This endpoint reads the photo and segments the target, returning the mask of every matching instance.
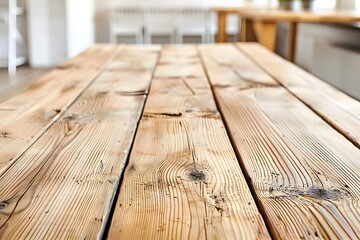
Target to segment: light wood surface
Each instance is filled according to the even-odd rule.
[[[116,190],[119,186],[119,179],[122,173],[142,110],[149,82],[153,73],[147,69],[140,70],[136,66],[136,71],[128,68],[110,72],[105,72],[87,89],[82,94],[78,93],[78,99],[66,112],[62,117],[52,124],[46,132],[32,143],[26,151],[6,164],[1,171],[0,178],[0,238],[5,239],[21,239],[25,238],[38,239],[94,239],[101,236],[106,227]],[[149,57],[147,52],[138,51],[136,55],[140,61]],[[158,53],[150,53],[154,68]],[[135,84],[125,84],[139,78],[139,87]],[[123,53],[125,58],[131,58],[131,52]],[[138,77],[142,71],[147,71],[145,76]],[[84,78],[82,82],[87,83]]]
[[[356,239],[360,237],[359,220],[359,187],[358,182],[360,170],[358,162],[360,151],[340,134],[326,124],[296,99],[283,89],[259,88],[252,90],[222,89],[216,91],[221,110],[245,167],[264,210],[264,214],[269,221],[273,235],[282,239],[295,239],[320,237],[334,239]]]
[[[360,186],[358,182],[360,175],[360,103],[276,55],[258,44],[239,44],[146,46],[95,46],[36,81],[31,88],[0,105],[0,239],[221,239],[360,239]]]
[[[121,46],[109,45],[104,45],[98,44],[91,47],[77,56],[73,58],[58,66],[58,68],[71,68],[80,69],[78,68],[84,69],[101,70],[104,66],[107,63],[114,57],[115,57],[118,52],[124,50]]]
[[[200,78],[193,78],[192,66],[187,64],[170,63],[157,67],[143,115],[128,166],[125,173],[109,234],[108,239],[265,239],[270,238],[243,176],[212,97],[211,91],[205,75],[202,71],[196,75]],[[181,46],[163,49],[162,54],[169,58],[169,50],[176,57],[184,59],[187,52]],[[159,106],[156,102],[163,102]]]
[[[0,104],[0,130],[1,134],[0,141],[0,173],[4,167],[8,166],[41,136],[74,102],[77,98],[96,78],[100,71],[111,58],[114,57],[121,48],[113,47],[111,51],[108,46],[103,50],[96,46],[77,57],[82,64],[80,69],[72,59],[63,65],[68,67],[58,68],[42,77],[38,81],[34,82],[28,90]],[[95,51],[103,51],[105,56],[98,58],[90,57],[87,53]],[[86,54],[87,58],[83,57]]]
[[[359,220],[359,185],[357,180],[360,176],[360,166],[358,160],[360,156],[360,150],[297,99],[281,86],[270,86],[262,84],[247,88],[239,88],[236,84],[225,87],[216,86],[219,76],[226,76],[226,71],[215,74],[209,73],[210,81],[215,84],[214,91],[221,112],[246,174],[263,209],[263,215],[267,222],[272,235],[276,239],[301,239],[305,238],[356,239],[360,237]],[[216,52],[219,46],[201,47],[201,51],[205,56],[211,52]],[[224,65],[224,57],[219,65]],[[252,55],[256,54],[249,48]],[[204,64],[208,67],[206,59]]]
[[[339,91],[330,85],[315,77],[309,73],[294,65],[286,61],[280,57],[270,52],[256,44],[248,43],[246,44],[242,43],[237,46],[283,86],[303,102],[326,121],[340,132],[354,144],[360,148],[360,102]]]

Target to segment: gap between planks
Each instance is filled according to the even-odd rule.
[[[0,104],[0,111],[5,111],[9,109],[7,113],[0,117],[0,126],[1,130],[0,141],[4,143],[0,150],[0,172],[4,172],[8,168],[44,134],[72,105],[79,97],[100,75],[102,70],[111,59],[115,57],[117,53],[121,52],[121,48],[114,48],[107,60],[98,62],[98,70],[86,69],[88,70],[80,70],[70,66],[65,69],[56,69],[34,82],[29,89],[19,95],[12,98]],[[56,91],[61,91],[62,96],[58,99],[47,98],[48,92],[52,91],[56,84],[56,80],[62,81],[62,79],[57,79],[57,75],[64,77],[71,76],[70,80],[76,80],[75,83],[64,83],[64,86]],[[78,78],[78,70],[87,73],[83,76]],[[92,47],[80,55],[87,55],[90,50],[91,53]],[[21,133],[16,132],[20,127],[25,127],[28,129],[22,129]],[[35,102],[31,102],[31,105],[27,102],[29,98],[34,99]],[[43,92],[36,92],[40,89]],[[12,152],[13,148],[16,153]]]
[[[146,103],[148,99],[149,94],[148,94],[151,90],[151,86],[152,80],[154,77],[155,69],[157,65],[159,62],[161,55],[161,50],[157,55],[156,62],[154,66],[151,74],[151,78],[149,82],[147,88],[147,92],[143,93],[145,97],[144,102],[142,106],[140,116],[137,122],[136,121],[136,126],[132,140],[128,151],[126,156],[125,157],[125,161],[123,170],[120,172],[119,177],[118,183],[115,187],[114,190],[115,189],[107,214],[105,218],[105,223],[100,230],[98,239],[106,239],[111,225],[111,221],[113,217],[116,206],[117,199],[119,198],[120,189],[123,182],[124,174],[125,171],[128,167],[130,155],[133,150],[135,139],[139,128],[140,122],[140,120],[144,114],[144,111]],[[109,70],[113,71],[116,64],[111,64]]]
[[[228,133],[250,179],[249,183],[253,187],[258,198],[263,206],[261,210],[269,224],[274,238],[322,237],[327,238],[343,237],[356,238],[360,231],[356,226],[357,219],[356,212],[359,190],[356,182],[359,166],[356,161],[359,157],[359,151],[352,144],[325,122],[282,87],[245,89],[236,86],[243,83],[244,79],[240,79],[231,87],[221,88],[213,85],[216,97],[228,129]],[[289,167],[288,171],[283,172],[279,170],[278,178],[282,181],[294,181],[295,185],[286,183],[280,186],[271,181],[274,185],[267,186],[262,182],[261,169],[256,169],[256,164],[266,163],[275,169],[280,162],[284,167]],[[236,64],[240,61],[251,62],[251,60],[240,56],[235,60],[233,55],[240,54],[233,49],[230,53],[230,58],[226,59],[226,51],[221,50],[222,58]],[[291,125],[296,115],[303,118],[301,123]],[[218,81],[217,77],[224,74],[210,76],[212,84]],[[347,205],[352,209],[351,213],[346,213]],[[311,128],[309,129],[302,127],[306,122]],[[207,54],[211,48],[205,49],[202,54]],[[262,151],[255,153],[256,147],[260,147]],[[316,174],[307,176],[307,170]],[[259,128],[265,127],[268,131],[260,131]],[[275,176],[265,174],[270,180]],[[297,182],[304,183],[304,190]],[[261,70],[255,64],[251,68]],[[315,184],[317,179],[324,185]],[[213,47],[213,51],[217,48],[219,53],[219,45]],[[289,109],[300,111],[295,114]],[[247,143],[252,139],[257,139],[252,143]],[[269,148],[273,149],[274,153],[268,152]],[[259,161],[258,157],[264,157],[263,161]],[[291,162],[298,162],[291,167]],[[268,140],[268,144],[260,142]],[[272,201],[277,204],[272,206],[271,201]],[[293,173],[293,177],[286,175]],[[253,119],[248,120],[251,114]],[[299,169],[296,174],[293,170]],[[212,63],[208,59],[208,65]],[[254,126],[249,125],[252,121]],[[303,178],[300,173],[307,177]],[[276,212],[281,211],[282,215]]]
[[[55,122],[48,130],[45,135],[43,135],[36,141],[34,143],[28,151],[24,152],[21,157],[28,158],[32,157],[30,149],[34,148],[38,148],[42,150],[40,151],[36,151],[40,158],[45,157],[44,163],[43,167],[39,165],[38,173],[35,173],[37,174],[32,177],[34,177],[29,184],[29,189],[24,189],[24,194],[28,195],[28,191],[31,187],[32,191],[38,191],[38,187],[32,185],[35,180],[38,182],[41,180],[35,178],[39,178],[38,175],[42,171],[41,176],[48,174],[42,170],[45,166],[48,168],[58,160],[56,155],[63,150],[62,149],[58,149],[60,145],[61,145],[63,140],[62,140],[58,138],[54,138],[55,144],[55,149],[51,152],[47,152],[44,154],[48,154],[49,157],[44,156],[40,155],[45,153],[44,152],[47,148],[38,147],[42,144],[50,144],[53,142],[51,141],[45,141],[47,137],[48,136],[45,136],[50,134],[50,136],[53,131],[56,133],[56,129],[67,131],[71,131],[72,127],[69,126],[69,124],[72,125],[72,122],[78,122],[80,126],[81,125],[87,126],[86,125],[89,120],[89,119],[94,118],[100,117],[100,120],[104,118],[111,118],[112,114],[115,114],[111,111],[109,115],[110,116],[104,115],[103,115],[100,111],[99,116],[94,117],[86,116],[81,116],[81,117],[74,113],[73,109],[81,111],[86,109],[87,108],[83,109],[87,104],[90,104],[89,107],[92,107],[91,103],[92,103],[91,99],[88,93],[87,92],[92,91],[94,96],[96,95],[95,99],[99,99],[100,102],[97,103],[101,105],[101,101],[100,100],[104,98],[106,99],[108,95],[112,95],[108,92],[104,93],[105,92],[101,92],[99,95],[96,91],[103,87],[103,86],[99,80],[98,80],[94,83],[97,83],[90,86],[86,90],[69,109],[69,111],[66,111],[66,115],[64,115],[61,119],[63,120],[63,124],[59,121]],[[6,212],[11,210],[7,208],[12,208],[14,209],[11,215],[13,215],[15,210],[18,206],[18,202],[14,207],[14,205],[13,201],[9,202],[5,201],[6,202],[2,202],[6,205],[1,205],[1,212]],[[72,233],[65,231],[59,234],[75,234],[72,236],[81,236],[93,234],[96,229],[91,229],[87,228],[89,232],[84,232],[84,230],[80,230],[79,232],[73,231],[72,232]],[[51,225],[46,225],[46,224],[41,227],[45,228],[49,231],[47,233],[39,232],[42,229],[38,229],[34,228],[33,230],[38,232],[36,233],[41,234],[54,234],[54,230]],[[129,94],[125,94],[124,100],[129,98],[131,103],[132,99],[141,99],[141,96],[135,96],[139,94],[137,94],[133,96],[125,96]],[[79,137],[75,134],[75,136],[69,136],[65,133],[64,139],[67,138],[66,142],[67,141],[70,141],[70,143],[72,142],[71,138],[75,138]],[[100,218],[102,223],[103,219],[104,221],[103,216],[107,217],[109,215],[101,215],[101,212],[99,218],[95,218],[94,220],[98,222],[97,225],[100,221]],[[117,185],[117,182],[118,178],[114,179],[116,180],[109,179],[109,182],[113,184]],[[77,201],[81,200],[84,196],[79,195],[75,198],[73,198],[74,202],[75,200]],[[109,195],[109,192],[112,196],[114,192],[115,191],[108,191],[103,193]],[[107,207],[111,206],[112,201],[110,197],[110,200],[105,207]],[[10,182],[6,181],[7,190],[9,191],[9,186]],[[0,231],[9,230],[6,232],[10,231],[8,225],[5,230],[4,229],[0,230]],[[50,158],[55,162],[53,163],[49,163],[48,159]],[[28,170],[30,175],[34,175],[33,174],[34,171],[30,170]],[[54,225],[53,224],[53,228],[55,226],[59,228],[62,227],[58,224]],[[129,120],[132,124],[137,123],[137,122],[136,118],[133,122]],[[82,180],[78,180],[76,184],[81,184]],[[147,91],[146,89],[143,90],[144,96],[145,96]],[[49,211],[44,212],[50,216],[52,216],[49,212]],[[18,212],[16,214],[17,218],[21,217]],[[18,225],[22,224],[23,226],[23,222],[18,221]],[[143,106],[143,104],[141,104],[140,112],[142,110]],[[19,201],[21,201],[23,196],[24,195],[20,196]],[[68,201],[64,199],[62,200],[61,200],[57,199],[58,201]],[[100,231],[101,233],[101,228],[105,225],[101,224]],[[4,223],[5,226],[9,220],[9,219]],[[76,224],[72,226],[72,227],[77,228]],[[74,194],[71,192],[68,193],[73,197],[75,197],[70,194]],[[0,232],[1,235],[5,234],[4,232]],[[120,117],[119,119],[125,119],[124,117]],[[45,182],[50,180],[45,178]],[[63,202],[63,207],[67,205]],[[70,223],[65,221],[65,225]],[[24,176],[21,174],[16,177]],[[114,96],[116,97],[118,94],[115,93]],[[37,224],[37,222],[32,222],[33,224]],[[43,180],[42,184],[46,185]],[[56,153],[55,157],[53,157],[54,153]],[[131,109],[129,109],[129,114],[131,111]],[[0,177],[7,177],[4,175]],[[25,166],[27,167],[31,167],[30,164],[29,166]],[[104,80],[110,80],[105,78]],[[96,90],[92,88],[96,87]],[[76,128],[76,126],[78,124],[74,124]],[[122,163],[116,163],[117,165]],[[6,188],[2,188],[3,191]],[[44,215],[43,218],[47,218]],[[95,234],[100,234],[96,232],[95,232]],[[16,187],[22,187],[20,186],[22,185],[18,186]],[[56,186],[54,190],[55,192],[56,188]],[[50,213],[54,214],[52,211]],[[93,106],[96,107],[96,104]],[[61,188],[61,185],[58,187]],[[55,210],[56,213],[56,209],[51,209]],[[88,214],[86,213],[81,213],[84,214]],[[126,64],[126,62],[122,64]],[[133,80],[132,78],[129,80]],[[37,171],[35,168],[35,172]],[[67,181],[68,183],[69,185],[69,181]],[[70,215],[67,217],[71,217]],[[87,93],[86,95],[83,94]],[[38,185],[39,183],[35,184]],[[113,73],[116,74],[116,72]],[[121,79],[120,82],[122,82]],[[142,98],[145,99],[145,97]],[[71,157],[68,158],[71,159]],[[117,162],[119,162],[118,159]],[[35,164],[35,162],[32,163]],[[60,214],[60,212],[57,213]],[[97,219],[99,220],[99,221],[96,220]],[[20,234],[19,231],[18,234]],[[126,102],[125,100],[124,103]],[[63,125],[65,124],[66,126]],[[67,145],[69,144],[64,144]],[[64,167],[66,166],[61,166]],[[52,170],[55,171],[57,170]],[[121,174],[120,172],[119,175]],[[78,177],[80,176],[75,176]],[[63,185],[62,188],[64,187]],[[89,220],[91,219],[86,219]]]
[[[245,55],[265,72],[271,76],[285,89],[292,95],[300,101],[351,142],[360,149],[360,120],[360,103],[356,100],[335,88],[329,84],[311,75],[311,74],[276,55],[256,43],[241,43],[236,45],[236,48]],[[277,70],[281,68],[281,72]]]
[[[271,222],[265,210],[265,208],[257,194],[252,182],[251,178],[242,159],[241,155],[236,146],[236,143],[230,130],[226,120],[224,119],[218,99],[215,93],[215,88],[225,88],[233,86],[234,81],[226,82],[224,85],[220,82],[215,82],[210,81],[209,71],[209,66],[206,66],[203,55],[198,46],[197,50],[200,58],[202,66],[206,75],[207,80],[211,88],[211,90],[216,106],[220,111],[221,117],[223,120],[226,131],[231,143],[231,145],[235,152],[238,159],[238,162],[252,196],[259,211],[260,212],[267,230],[272,240],[273,239],[280,239],[277,233],[272,226]],[[271,79],[263,76],[260,71],[260,76],[261,81],[255,81],[251,78],[247,77],[243,78],[248,80],[249,80],[249,83],[245,82],[241,83],[239,89],[241,90],[259,87],[272,87],[276,86]],[[235,76],[241,79],[242,77],[234,68],[230,69],[235,73]],[[233,77],[229,78],[233,79]]]
[[[119,197],[107,239],[130,238],[163,239],[214,238],[270,238],[261,216],[251,195],[223,126],[222,121],[217,111],[211,90],[198,58],[198,52],[195,47],[185,52],[184,47],[169,46],[164,50],[173,51],[174,56],[166,54],[165,63],[158,65],[155,71],[155,77],[152,81],[151,88],[135,140],[133,149],[120,191]],[[190,68],[175,66],[179,57],[182,64],[186,62],[191,63]],[[205,150],[211,146],[211,153]],[[210,117],[203,113],[210,112]]]

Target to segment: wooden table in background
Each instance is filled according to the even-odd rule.
[[[259,42],[270,50],[275,52],[276,30],[276,24],[279,22],[288,22],[289,24],[287,47],[287,60],[294,62],[295,58],[297,26],[299,22],[318,23],[335,23],[348,24],[360,21],[360,12],[346,11],[314,11],[316,12],[303,11],[270,10],[261,10],[259,11],[255,11],[239,12],[240,15],[243,20],[242,27],[244,27],[241,34],[241,41],[254,41],[252,34],[247,28],[252,27]]]
[[[289,22],[289,27],[287,45],[287,59],[294,62],[295,58],[297,26],[299,22],[318,23],[337,23],[348,24],[360,21],[360,12],[348,11],[342,11],[338,10],[334,11],[316,11],[312,12],[306,11],[292,11],[273,9],[238,8],[213,8],[219,15],[218,30],[218,35],[217,42],[226,42],[226,15],[236,13],[241,17],[240,37],[240,41],[244,42],[251,41],[257,41],[264,46],[273,52],[275,51],[276,35],[277,30],[276,25],[279,22]]]
[[[360,103],[274,54],[257,44],[241,44],[154,46],[95,46],[41,78],[26,91],[0,104],[0,239],[206,239],[290,239],[311,238],[360,239],[360,185]]]
[[[227,42],[227,35],[226,31],[227,19],[226,20],[227,15],[232,14],[239,14],[244,12],[253,11],[258,9],[260,9],[253,6],[244,6],[240,7],[216,7],[212,9],[217,14],[218,18],[218,30],[217,35],[216,42],[219,43]]]

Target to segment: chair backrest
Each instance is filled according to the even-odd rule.
[[[149,32],[154,33],[172,33],[178,27],[179,17],[179,13],[177,9],[172,7],[161,7],[149,6],[145,11],[145,27]]]
[[[205,30],[210,28],[210,11],[207,9],[202,7],[198,7],[194,6],[195,7],[182,7],[179,11],[179,15],[180,15],[178,23],[182,31],[201,31],[201,30],[205,31]]]
[[[113,6],[110,10],[110,28],[115,29],[123,28],[126,29],[137,29],[143,27],[144,23],[144,11],[142,7],[136,6]]]

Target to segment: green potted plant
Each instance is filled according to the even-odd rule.
[[[313,6],[313,4],[314,0],[300,0],[301,2],[301,8],[304,10],[312,10]]]
[[[289,10],[293,9],[293,0],[278,0],[279,2],[279,8],[282,9]]]

